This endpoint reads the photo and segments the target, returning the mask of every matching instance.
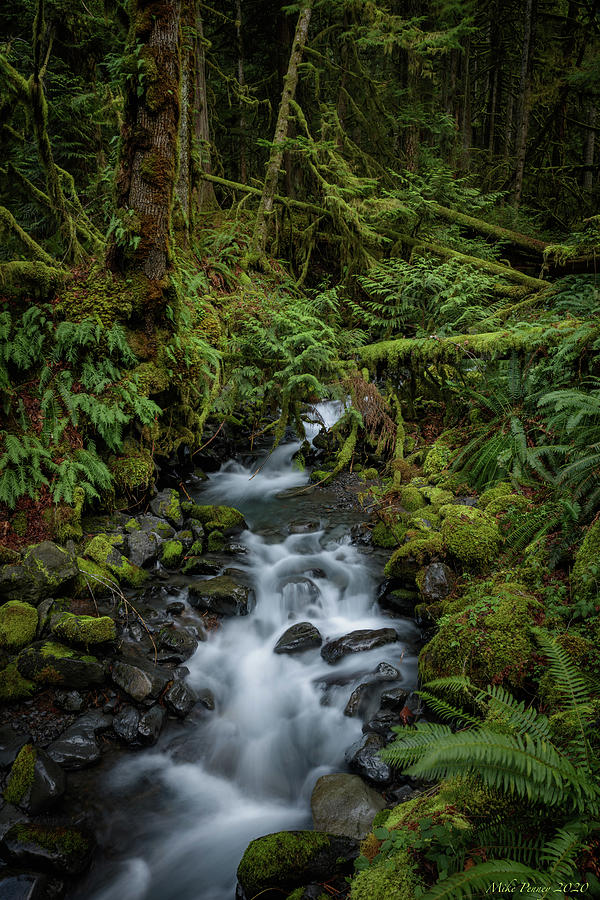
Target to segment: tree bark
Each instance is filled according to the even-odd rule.
[[[243,17],[242,0],[236,0],[236,28],[237,50],[237,76],[240,93],[241,96],[245,86],[244,52],[243,35]],[[244,184],[247,182],[246,123],[244,101],[240,99],[239,108],[239,181]]]
[[[583,184],[584,190],[589,192],[593,189],[593,185],[595,146],[595,130],[597,114],[597,106],[593,99],[589,101],[587,122],[588,126],[584,147],[584,164],[585,166],[583,180]]]
[[[201,177],[202,172],[209,174],[212,172],[212,163],[207,93],[206,70],[206,56],[203,27],[203,23],[200,11],[200,5],[196,2],[195,40],[194,51],[194,70],[195,74],[192,122],[193,148],[193,155],[199,162],[194,168],[192,180],[193,208],[192,218],[195,213],[218,206],[213,185]]]
[[[531,69],[534,11],[534,0],[526,0],[524,29],[521,59],[516,146],[516,162],[514,182],[513,203],[516,212],[519,207],[521,201],[525,166],[527,141],[529,129],[531,83]]]
[[[314,0],[306,0],[299,14],[280,104],[273,143],[268,164],[264,185],[250,248],[250,261],[255,264],[265,256],[269,223],[272,213],[279,174],[283,158],[283,145],[287,135],[291,100],[294,98],[298,81],[298,69],[306,43]]]
[[[171,263],[170,232],[176,177],[180,107],[181,0],[130,0],[130,29],[128,47],[131,74],[127,81],[124,123],[116,184],[116,213],[106,262],[113,271],[142,274],[149,283],[148,300],[156,302],[163,298]],[[139,58],[144,64],[140,70],[136,65]]]

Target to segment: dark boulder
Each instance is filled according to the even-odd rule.
[[[47,875],[40,873],[7,872],[0,875],[0,897],[4,900],[48,900],[52,896],[59,896],[59,894],[49,894],[49,880]]]
[[[16,732],[9,724],[0,726],[0,768],[9,768],[13,763],[21,749],[25,745],[29,743],[31,739],[29,735]]]
[[[112,724],[113,729],[118,738],[128,744],[132,744],[138,740],[138,733],[141,715],[139,711],[135,708],[131,706],[125,706],[114,716]]]
[[[384,787],[392,782],[392,770],[379,756],[379,752],[386,744],[384,737],[375,733],[367,733],[346,751],[345,759],[351,770],[372,783]]]
[[[302,652],[321,646],[323,638],[317,628],[309,622],[302,622],[294,625],[287,629],[277,642],[274,648],[274,652],[278,654],[290,654]]]
[[[247,615],[250,610],[250,602],[253,596],[252,592],[248,587],[239,584],[230,577],[224,575],[192,584],[188,588],[190,604],[197,609],[224,616]]]
[[[321,656],[330,664],[334,664],[348,654],[367,651],[398,641],[398,634],[394,628],[383,628],[375,630],[357,630],[324,645],[321,650]]]
[[[94,657],[74,650],[54,640],[32,644],[20,653],[17,659],[17,667],[20,674],[25,678],[39,684],[61,685],[79,690],[104,683],[105,677],[104,666]]]
[[[112,716],[94,711],[85,714],[72,725],[57,739],[48,746],[47,751],[49,756],[62,767],[68,770],[76,770],[85,768],[98,762],[101,756],[101,751],[95,736],[108,730],[112,723]]]
[[[157,517],[164,519],[178,531],[183,527],[184,520],[179,495],[177,491],[173,489],[165,489],[157,494],[150,504],[151,512]]]
[[[3,797],[29,814],[35,815],[49,809],[63,796],[66,786],[65,774],[58,764],[52,760],[44,750],[36,748],[28,743],[21,750],[12,767]]]
[[[128,542],[129,546],[128,557],[131,563],[139,567],[145,567],[150,566],[155,562],[158,557],[163,540],[154,532],[149,532],[141,530],[132,532],[129,536]]]
[[[385,807],[385,802],[380,794],[366,785],[358,775],[340,773],[320,776],[311,795],[311,808],[315,830],[345,835],[357,839],[363,839],[371,829],[373,819],[377,813]]]
[[[142,702],[149,699],[156,699],[163,691],[171,680],[171,674],[148,663],[136,660],[132,661],[121,659],[113,663],[111,670],[111,677],[114,683],[132,699],[137,702]]]
[[[17,565],[7,565],[0,567],[0,597],[3,601],[18,600],[37,606],[45,598],[56,595],[68,587],[75,579],[77,572],[76,560],[66,551],[50,541],[44,541],[27,551],[21,563]]]
[[[153,745],[157,741],[163,726],[166,717],[166,713],[163,707],[155,705],[141,715],[138,726],[138,738],[140,742],[146,745]]]
[[[188,687],[184,681],[179,680],[174,682],[164,696],[164,701],[169,711],[179,718],[185,718],[189,713],[197,701],[196,694]]]
[[[82,873],[89,864],[93,848],[92,840],[77,829],[62,826],[50,827],[33,823],[13,825],[7,832],[0,843],[0,856],[11,866],[55,872],[64,875],[74,876]]]
[[[420,592],[423,599],[426,603],[435,603],[440,602],[446,598],[452,591],[456,580],[456,576],[448,566],[441,562],[432,562],[425,569],[420,580]]]

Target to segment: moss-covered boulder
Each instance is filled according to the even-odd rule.
[[[490,565],[497,559],[501,544],[501,535],[496,521],[484,511],[471,507],[459,505],[448,505],[440,508],[440,514],[443,519],[441,533],[445,549],[463,566],[481,569]]]
[[[410,484],[401,486],[397,489],[398,499],[401,506],[408,512],[414,512],[421,509],[426,506],[426,500],[417,486]]]
[[[417,866],[407,850],[403,849],[387,860],[385,864],[381,863],[370,866],[357,874],[352,881],[350,893],[350,900],[414,900],[416,887],[421,886],[422,882],[417,873]]]
[[[445,605],[446,614],[439,621],[439,631],[420,653],[419,668],[423,682],[450,675],[467,674],[475,684],[483,687],[490,683],[506,683],[515,687],[521,686],[533,667],[536,651],[530,635],[530,627],[542,611],[541,604],[521,583],[484,582],[475,586],[459,599]]]
[[[61,641],[78,646],[88,646],[96,644],[102,644],[115,641],[117,636],[115,622],[108,616],[95,617],[84,615],[77,615],[65,612],[60,614],[51,626],[52,633]]]
[[[482,493],[479,498],[478,502],[480,509],[486,509],[490,503],[494,502],[513,493],[513,488],[511,484],[506,482],[500,482]]]
[[[245,530],[247,526],[242,513],[234,508],[225,506],[201,505],[190,503],[183,503],[182,507],[186,515],[202,524],[207,532],[219,531],[223,534],[231,534]]]
[[[38,613],[35,607],[29,604],[14,600],[0,606],[0,647],[14,651],[19,650],[35,639],[38,623]]]
[[[588,528],[584,539],[576,555],[572,573],[572,586],[577,597],[584,600],[591,600],[600,594],[600,519]]]
[[[161,561],[164,566],[168,568],[176,568],[180,563],[182,559],[184,550],[181,541],[175,540],[169,540],[164,542],[161,549]]]
[[[409,575],[413,581],[420,568],[439,556],[443,555],[444,549],[441,535],[437,532],[420,532],[414,531],[406,533],[407,540],[392,556],[385,567],[385,573],[388,578],[406,579]]]
[[[120,550],[121,545],[125,549],[125,537],[120,534],[97,534],[89,541],[84,550],[84,556],[91,560],[99,566],[110,571],[117,579],[120,584],[131,587],[140,587],[148,577],[148,573],[139,567],[131,563]]]
[[[36,691],[36,684],[30,680],[23,677],[20,673],[14,660],[0,672],[0,703],[7,704],[29,698]]]
[[[37,749],[31,744],[26,744],[20,751],[12,766],[4,793],[4,800],[34,815],[45,811],[51,807],[63,796],[66,786],[66,779],[63,770],[42,749]]]
[[[374,527],[371,534],[373,544],[380,547],[387,548],[397,547],[403,541],[407,529],[405,524],[399,518],[395,522],[389,523],[382,521],[378,522]]]
[[[174,489],[165,489],[157,494],[150,504],[151,512],[156,516],[165,519],[177,530],[181,529],[184,521],[181,503],[179,493]]]
[[[74,559],[67,551],[50,541],[45,541],[28,549],[20,563],[0,567],[0,599],[5,601],[18,600],[37,606],[45,598],[57,595],[61,589],[66,588],[73,582],[77,574],[77,570]]]
[[[456,453],[451,448],[445,438],[442,435],[431,447],[425,458],[423,465],[423,473],[433,482],[437,482],[444,471],[448,468]]]
[[[59,826],[55,827],[31,823],[12,825],[0,842],[0,855],[8,864],[17,868],[51,871],[59,874],[72,876],[80,874],[86,869],[90,861],[93,848],[92,840],[77,829]]]
[[[229,576],[224,575],[191,584],[188,589],[190,604],[197,609],[225,616],[240,615],[247,615],[250,610],[250,603],[253,598],[253,594],[248,587],[239,584]]]
[[[17,659],[17,669],[24,678],[39,684],[67,686],[76,689],[83,689],[103,683],[105,675],[103,666],[95,657],[81,654],[59,642],[47,641],[35,643],[21,652]]]
[[[264,900],[272,900],[284,896],[295,888],[314,881],[319,882],[338,874],[351,871],[353,861],[358,855],[358,841],[345,836],[313,831],[285,831],[267,835],[252,841],[246,850],[237,870],[237,878],[247,898],[251,898],[260,894]]]
[[[223,533],[219,530],[214,530],[209,533],[207,541],[207,550],[210,552],[215,552],[217,553],[223,551],[225,547],[225,539]]]
[[[76,562],[78,573],[76,577],[73,592],[75,597],[85,597],[92,596],[100,598],[109,595],[118,588],[118,581],[106,566],[99,565],[92,560],[77,556]]]

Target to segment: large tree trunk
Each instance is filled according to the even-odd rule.
[[[245,86],[244,54],[243,33],[243,18],[242,0],[236,0],[236,28],[237,50],[237,76],[240,93],[241,96]],[[239,107],[239,181],[245,185],[248,176],[247,169],[246,136],[246,121],[244,101],[240,99]]]
[[[313,0],[306,0],[299,14],[287,71],[285,78],[272,147],[250,249],[250,262],[254,263],[259,261],[264,257],[266,250],[269,221],[273,211],[274,199],[284,151],[283,145],[287,135],[291,102],[294,98],[298,81],[298,69],[306,43],[313,5]]]
[[[116,214],[109,247],[107,262],[112,271],[136,273],[148,279],[148,301],[157,303],[164,297],[171,261],[170,232],[178,153],[178,136],[180,113],[180,96],[181,0],[130,0],[129,64],[132,74],[127,80],[125,114],[116,184]],[[142,69],[137,66],[139,59],[144,63]]]
[[[201,178],[201,172],[212,174],[212,164],[206,78],[206,54],[200,4],[196,1],[194,60],[194,87],[192,121],[192,143],[194,152],[193,157],[199,160],[199,167],[193,171],[192,180],[193,206],[192,220],[194,213],[218,206],[213,185]]]
[[[513,203],[516,212],[520,204],[522,193],[526,155],[527,141],[529,129],[531,83],[531,68],[534,13],[534,0],[526,0],[523,42],[522,46],[516,142],[516,163],[514,181]]]
[[[593,183],[594,165],[596,128],[597,108],[595,101],[593,99],[589,101],[587,122],[588,126],[584,147],[584,167],[583,186],[586,191],[591,191],[593,187]]]

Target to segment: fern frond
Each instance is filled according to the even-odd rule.
[[[521,863],[507,859],[481,863],[438,882],[422,895],[421,900],[460,900],[484,894],[492,884],[528,883],[532,885],[545,885],[548,881],[543,874]]]

